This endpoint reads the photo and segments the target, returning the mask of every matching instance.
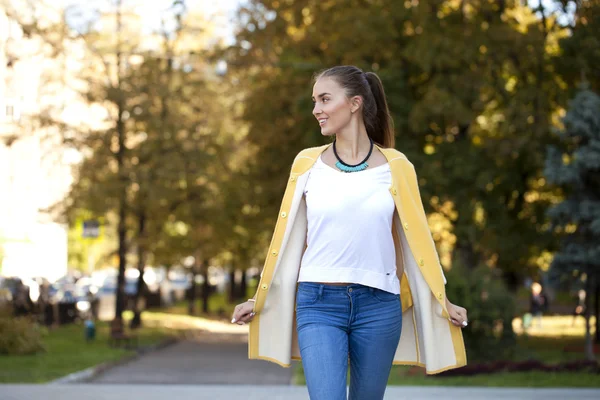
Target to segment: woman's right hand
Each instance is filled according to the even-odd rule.
[[[254,317],[255,313],[253,312],[254,306],[254,301],[247,301],[237,305],[234,310],[231,322],[239,325],[243,325],[251,321]]]

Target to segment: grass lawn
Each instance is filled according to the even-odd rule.
[[[84,327],[80,324],[72,324],[48,330],[43,339],[46,352],[34,355],[20,356],[6,356],[0,355],[0,383],[44,383],[83,369],[105,362],[114,361],[135,353],[133,350],[115,349],[108,346],[109,325],[105,322],[100,322],[97,326],[96,340],[90,343],[86,342],[84,338]],[[137,331],[139,346],[142,347],[157,344],[171,335],[171,331],[160,327],[144,327]]]

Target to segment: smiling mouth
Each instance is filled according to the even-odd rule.
[[[327,119],[319,119],[318,121],[320,126],[322,126],[326,123]]]

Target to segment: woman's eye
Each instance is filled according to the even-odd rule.
[[[329,99],[327,98],[323,98],[323,102],[327,102]]]

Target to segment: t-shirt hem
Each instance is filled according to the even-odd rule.
[[[359,284],[383,290],[395,294],[400,294],[400,283],[396,275],[395,268],[389,275],[367,270],[348,269],[314,268],[310,268],[302,267],[297,282],[315,282],[342,283],[346,282],[350,283]]]

